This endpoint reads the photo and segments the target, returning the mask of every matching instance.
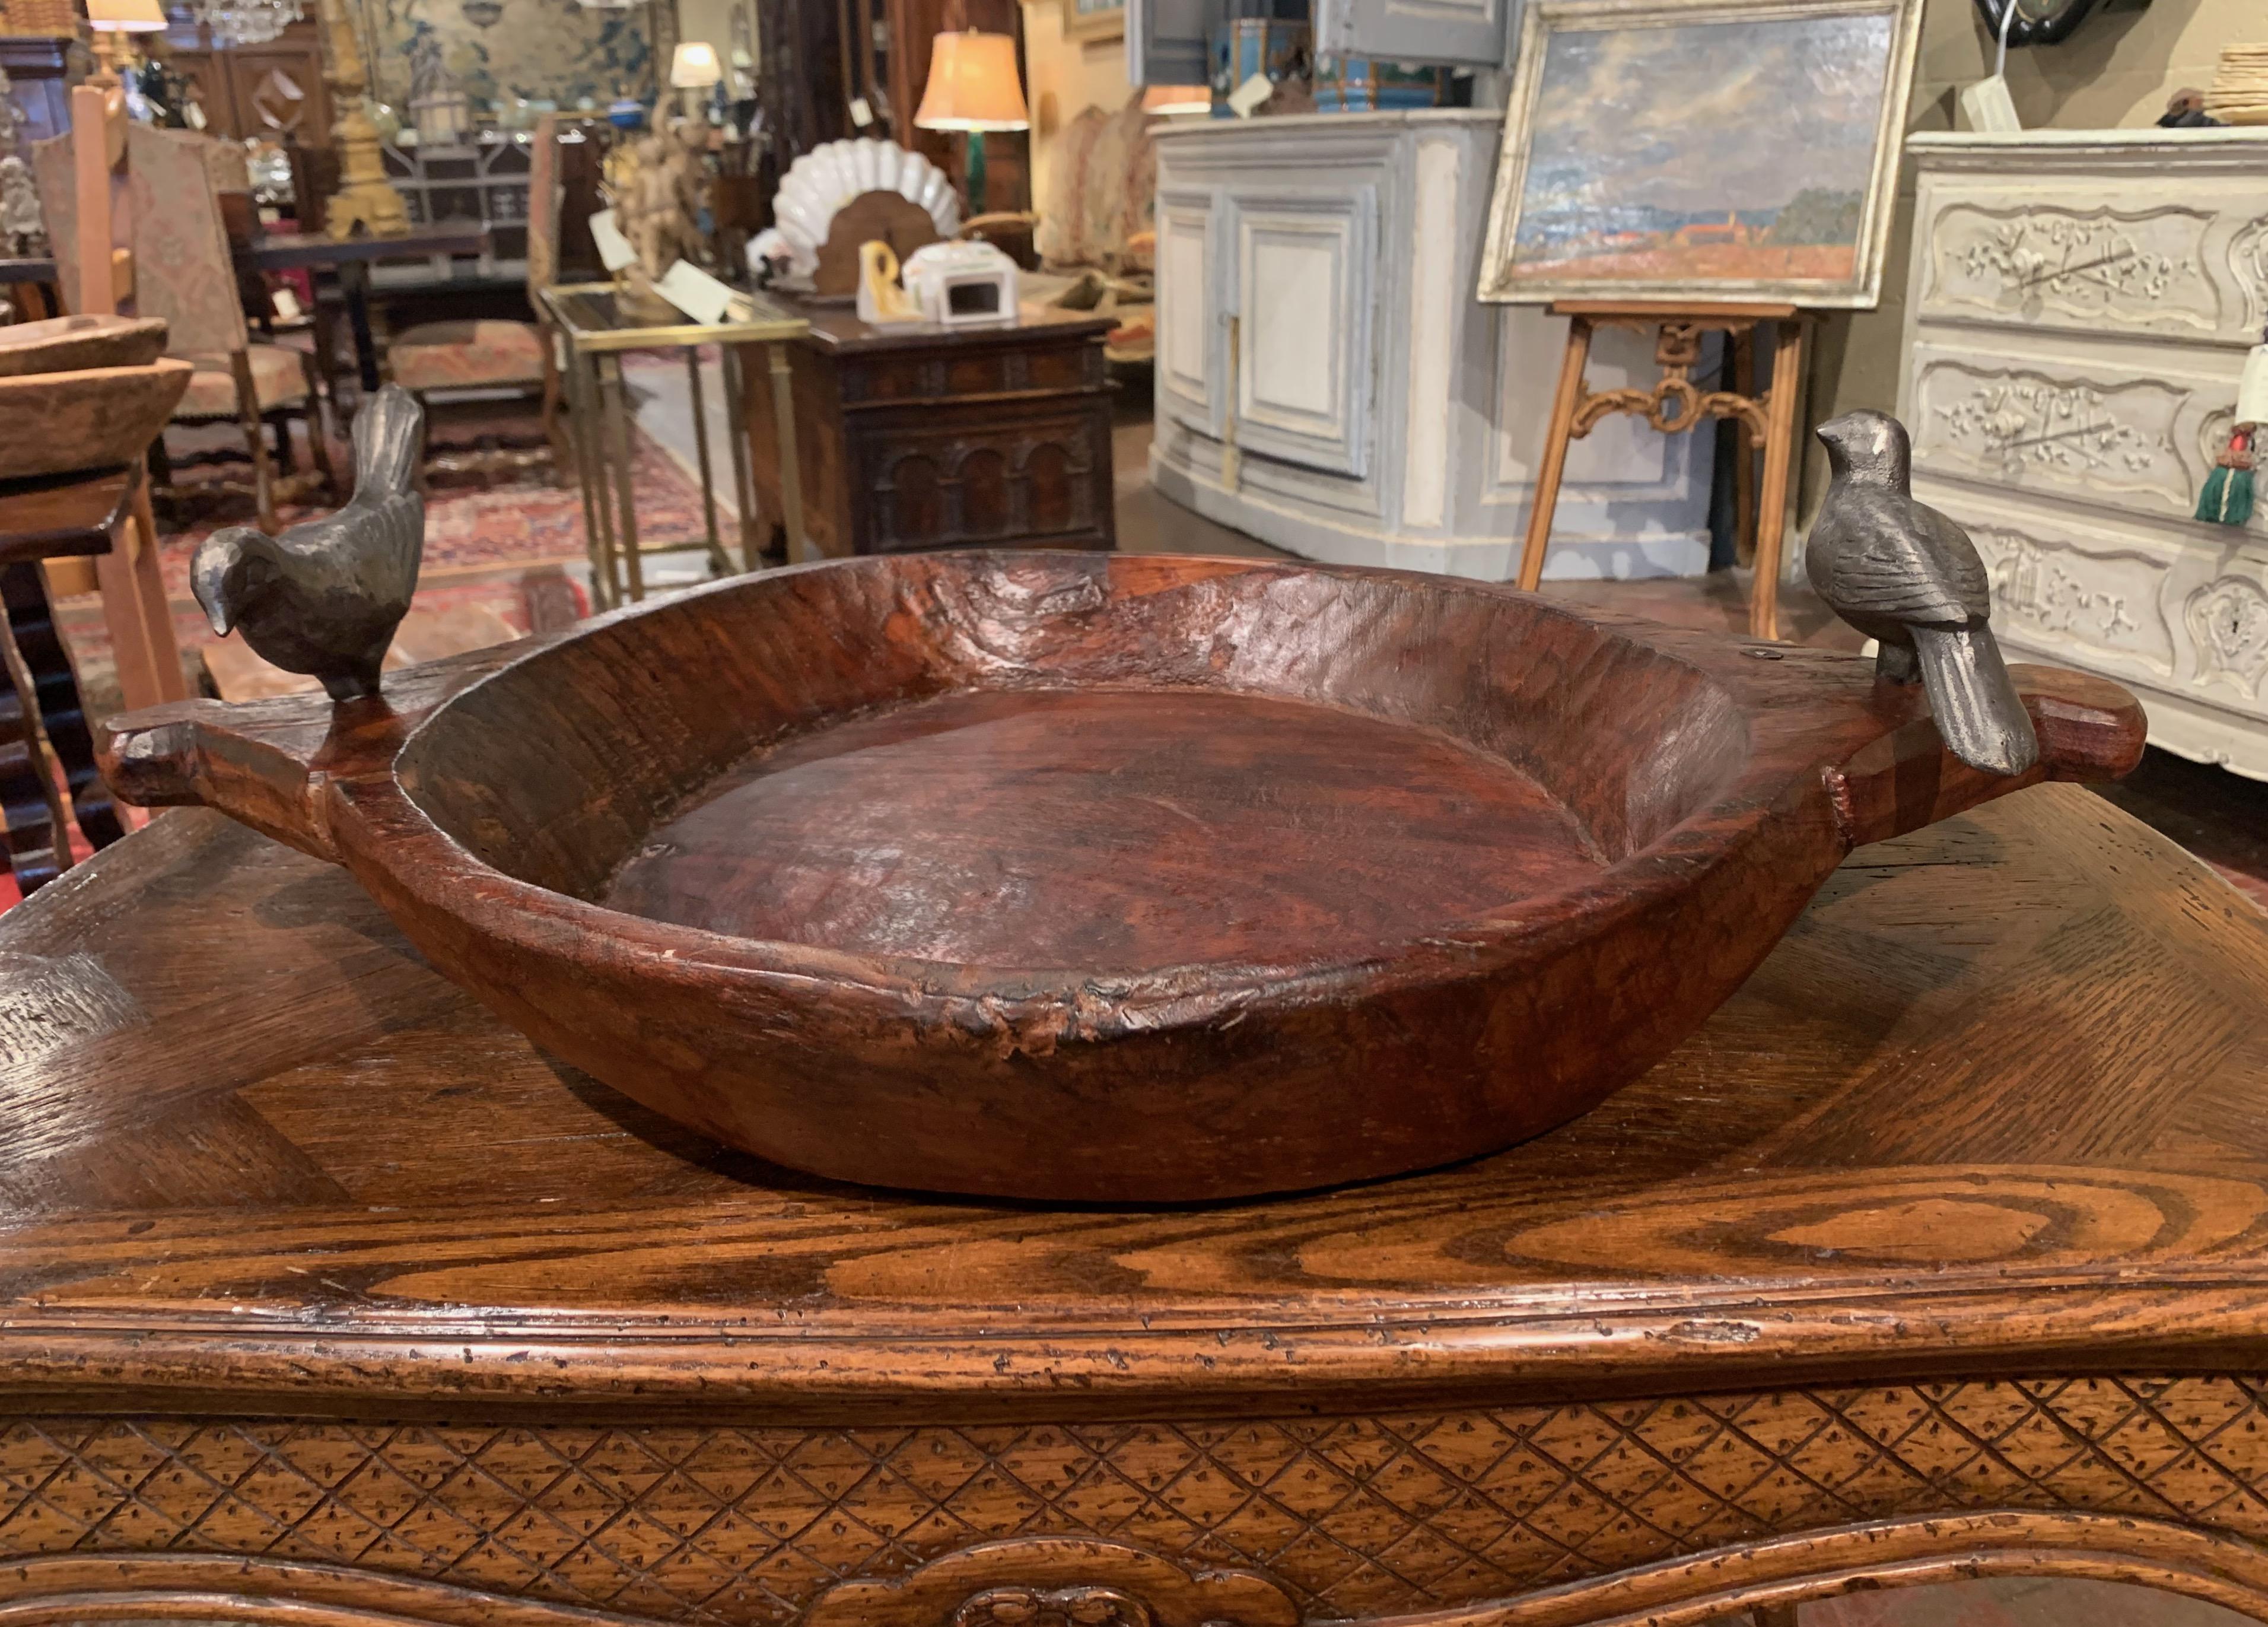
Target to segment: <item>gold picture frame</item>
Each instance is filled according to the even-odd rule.
[[[1065,40],[1083,41],[1123,38],[1125,31],[1126,0],[1058,0],[1063,33]]]
[[[1919,34],[1921,0],[1533,0],[1526,10],[1482,257],[1477,298],[1490,303],[1545,303],[1563,299],[1788,303],[1812,309],[1869,308],[1877,305]]]

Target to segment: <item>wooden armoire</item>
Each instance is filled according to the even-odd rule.
[[[277,39],[258,45],[223,46],[185,7],[169,6],[164,48],[169,65],[188,83],[202,109],[209,133],[232,138],[260,137],[318,146],[326,140],[332,122],[317,21],[312,17],[289,25]]]

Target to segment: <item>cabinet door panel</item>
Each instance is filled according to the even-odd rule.
[[[1241,194],[1232,197],[1235,251],[1235,294],[1231,308],[1239,326],[1235,406],[1238,444],[1254,452],[1359,478],[1367,474],[1372,364],[1371,316],[1376,285],[1376,197],[1374,187],[1360,186],[1342,193]]]
[[[1314,0],[1317,49],[1332,55],[1372,56],[1391,60],[1447,63],[1492,69],[1509,66],[1519,0]]]
[[[1125,36],[1128,78],[1131,85],[1196,85],[1208,82],[1209,36],[1222,0],[1126,0]]]
[[[1167,188],[1160,192],[1156,208],[1157,386],[1160,401],[1173,417],[1207,434],[1219,436],[1225,396],[1219,383],[1225,371],[1225,345],[1220,319],[1217,198],[1210,190]]]

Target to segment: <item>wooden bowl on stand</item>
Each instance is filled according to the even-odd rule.
[[[166,424],[188,387],[194,369],[188,360],[162,357],[142,365],[94,367],[0,378],[0,479],[13,479],[114,467],[137,460]]]
[[[1877,685],[1865,659],[1579,615],[1509,588],[1440,577],[1234,559],[993,553],[868,557],[739,578],[519,644],[391,675],[380,699],[175,704],[118,721],[104,748],[110,784],[129,802],[208,804],[351,871],[433,963],[558,1056],[682,1123],[780,1163],[852,1182],[1055,1201],[1208,1200],[1391,1174],[1491,1151],[1580,1114],[1660,1058],[1744,980],[1848,850],[2041,779],[2115,777],[2141,753],[2140,709],[2117,686],[2065,672],[2016,668],[2041,743],[2040,766],[2011,780],[1978,774],[1944,753],[1919,690]]]

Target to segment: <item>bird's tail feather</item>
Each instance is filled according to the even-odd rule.
[[[2038,745],[2033,725],[1989,628],[1979,627],[1954,629],[1915,628],[1915,644],[1940,733],[1957,758],[1982,771],[2006,776],[2021,774],[2038,761]]]
[[[355,418],[351,431],[356,459],[356,497],[373,502],[411,490],[423,449],[423,411],[416,398],[400,387],[390,384],[381,388]]]

